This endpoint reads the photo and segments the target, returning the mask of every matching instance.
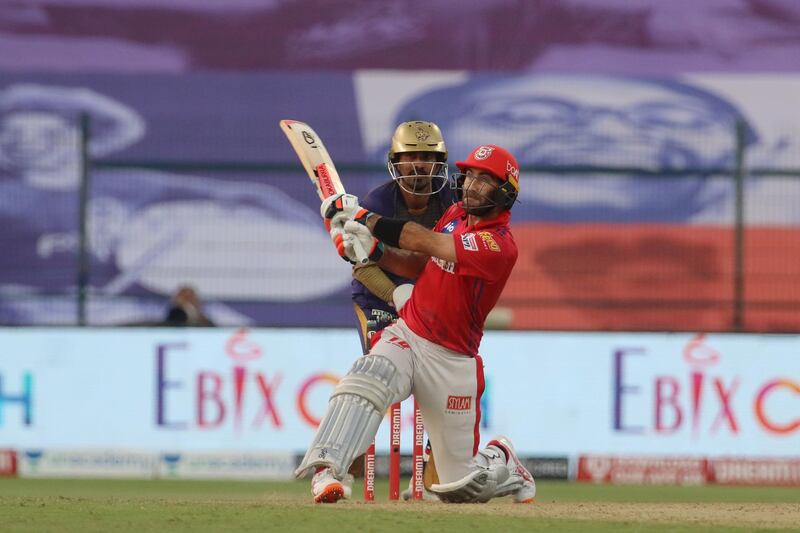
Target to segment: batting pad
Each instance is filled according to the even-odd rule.
[[[391,386],[397,371],[395,365],[387,358],[380,356],[365,356],[358,359],[348,373],[339,383],[331,396],[326,413],[310,446],[302,462],[295,472],[296,477],[301,478],[312,469],[319,466],[326,466],[331,468],[335,477],[341,479],[355,458],[365,452],[369,445],[373,440],[387,408],[394,400],[395,392]]]

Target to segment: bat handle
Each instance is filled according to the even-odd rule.
[[[369,262],[369,258],[361,243],[358,239],[353,239],[353,246],[354,252],[356,256],[357,261],[361,264],[365,264]]]

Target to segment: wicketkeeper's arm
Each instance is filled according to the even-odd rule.
[[[373,263],[365,266],[356,266],[353,271],[353,277],[360,282],[373,294],[387,303],[393,303],[392,296],[396,286],[381,268],[377,264]]]

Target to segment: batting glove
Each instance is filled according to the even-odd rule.
[[[320,209],[321,216],[325,219],[326,228],[330,229],[335,227],[342,228],[346,220],[352,220],[358,212],[364,211],[359,205],[357,196],[349,194],[337,194],[326,198],[322,203]]]
[[[344,225],[344,232],[342,236],[343,246],[345,255],[355,257],[354,246],[354,242],[358,241],[368,257],[369,261],[374,263],[378,262],[383,254],[384,246],[381,242],[374,238],[366,226],[352,220],[347,220]]]
[[[358,260],[352,246],[348,249],[345,248],[345,233],[343,227],[339,226],[330,228],[329,232],[332,241],[337,250],[337,251],[341,258],[353,264],[357,264]],[[326,226],[328,222],[326,221]]]
[[[380,258],[383,252],[383,244],[372,237],[364,226],[356,224],[367,231],[368,237],[362,236],[360,238],[346,231],[344,227],[333,227],[328,231],[340,257],[351,264],[363,266],[377,262]],[[359,241],[363,249],[367,255],[368,262],[362,263],[355,251],[355,241]],[[347,222],[357,224],[351,221]]]

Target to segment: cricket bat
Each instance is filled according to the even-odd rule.
[[[336,194],[342,194],[346,192],[332,160],[321,139],[309,125],[299,121],[285,119],[280,121],[280,126],[295,151],[307,174],[317,191],[320,200],[324,200],[329,197]],[[354,240],[354,249],[358,262],[363,264],[369,261],[366,253],[359,240]]]

